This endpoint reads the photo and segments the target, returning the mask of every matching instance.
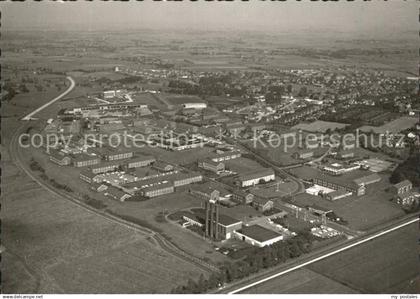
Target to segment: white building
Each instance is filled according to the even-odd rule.
[[[249,226],[243,226],[241,229],[234,232],[235,238],[236,238],[254,246],[263,247],[271,245],[275,243],[283,240],[283,235],[282,235],[271,230],[265,228],[259,225],[253,225]]]
[[[253,186],[258,184],[262,182],[267,182],[275,180],[275,174],[273,169],[269,168],[264,168],[262,169],[246,173],[239,176],[238,179],[240,186],[243,187]]]
[[[207,104],[205,103],[200,103],[196,102],[198,103],[185,103],[183,104],[183,108],[188,109],[203,109],[207,108]]]

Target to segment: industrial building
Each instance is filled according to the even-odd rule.
[[[166,194],[173,193],[175,190],[173,185],[170,181],[165,183],[159,184],[148,187],[141,189],[140,194],[145,197],[151,198],[159,196]]]
[[[249,172],[243,174],[238,176],[238,182],[241,187],[247,187],[256,185],[262,182],[267,182],[275,180],[275,173],[273,169],[269,168],[264,168],[262,169],[261,169]]]
[[[79,154],[81,155],[76,155],[73,159],[73,163],[74,167],[85,167],[94,165],[99,164],[101,160],[99,157],[95,156],[91,156],[84,154]]]
[[[238,230],[234,232],[235,238],[236,238],[254,246],[263,247],[271,245],[275,243],[283,240],[283,235],[282,235],[259,225],[253,225],[249,226],[244,226]]]
[[[210,159],[205,159],[198,162],[198,167],[202,168],[202,169],[210,171],[215,173],[218,174],[223,171],[225,170],[225,164],[222,162],[216,162]]]
[[[51,148],[49,158],[52,162],[61,166],[66,166],[71,164],[71,158],[64,153],[60,151],[57,151]]]

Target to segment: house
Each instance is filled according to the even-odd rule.
[[[337,158],[340,159],[346,159],[353,158],[355,155],[354,151],[350,150],[341,150],[341,151],[337,153]]]
[[[394,184],[392,188],[394,193],[398,195],[401,194],[405,193],[411,190],[412,190],[413,186],[410,180],[404,180],[396,184]]]
[[[206,170],[211,171],[218,174],[219,173],[225,170],[225,164],[222,162],[214,162],[213,160],[209,159],[205,159],[198,162],[198,167],[199,167]]]
[[[269,211],[274,208],[274,202],[269,199],[265,198],[258,197],[254,197],[253,201],[251,205],[257,209],[258,211],[263,212]]]
[[[81,155],[76,155],[73,159],[73,163],[74,167],[83,167],[95,165],[100,163],[100,158],[96,156],[92,156],[85,154],[79,154]]]
[[[122,165],[118,162],[108,161],[110,162],[102,162],[99,164],[91,167],[92,172],[96,174],[109,172],[118,170],[121,166]]]
[[[232,151],[230,152],[226,152],[218,154],[210,159],[215,162],[221,162],[236,159],[240,157],[241,157],[241,153],[238,151]]]
[[[148,166],[157,160],[152,156],[140,156],[130,159],[127,163],[127,168],[135,168]]]
[[[153,163],[152,167],[158,171],[161,172],[169,172],[174,170],[174,166],[165,162],[161,161],[157,161]]]
[[[269,168],[263,168],[254,171],[248,172],[238,176],[237,181],[241,187],[244,187],[253,186],[263,182],[267,182],[275,180],[275,173],[273,169]]]
[[[71,164],[71,158],[64,153],[60,151],[55,150],[50,150],[49,160],[61,166],[66,166]]]
[[[128,199],[131,198],[131,195],[126,193],[119,189],[113,186],[110,186],[105,192],[104,194],[109,197],[116,200],[123,202]]]
[[[192,195],[199,196],[197,197],[207,200],[216,197],[223,201],[224,200],[228,200],[231,196],[231,195],[228,191],[223,188],[216,185],[212,182],[207,182],[205,183],[199,184],[195,184],[190,187],[189,191]]]
[[[236,238],[254,246],[263,247],[271,245],[275,243],[283,240],[283,236],[273,231],[263,227],[259,225],[252,225],[250,226],[244,226],[239,230],[234,233],[235,237]]]

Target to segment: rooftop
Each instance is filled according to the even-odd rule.
[[[411,181],[407,180],[404,180],[396,184],[394,184],[394,187],[399,188],[401,188],[407,186],[412,185]]]
[[[381,180],[381,178],[378,174],[374,173],[360,178],[355,179],[354,182],[355,183],[358,185],[365,184],[367,184],[373,181]]]
[[[79,154],[74,156],[73,160],[77,162],[86,161],[97,159],[99,159],[101,158],[97,156],[93,156],[85,154]]]
[[[147,155],[148,156],[144,155],[146,156],[136,156],[132,158],[129,160],[127,161],[130,163],[136,162],[149,161],[155,161],[155,158],[154,157],[150,155],[151,156]]]
[[[245,173],[244,173],[238,176],[239,180],[244,181],[250,180],[267,176],[275,174],[273,169],[271,168],[263,168],[255,170]]]
[[[243,226],[242,229],[238,230],[238,233],[240,233],[248,237],[257,241],[262,242],[268,241],[278,237],[281,236],[281,235],[273,231],[263,227],[259,225],[253,225],[249,226]]]

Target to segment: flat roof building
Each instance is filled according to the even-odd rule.
[[[259,225],[252,225],[250,226],[244,226],[239,230],[234,233],[236,238],[254,246],[263,247],[271,245],[275,243],[283,240],[283,235],[282,235]]]

